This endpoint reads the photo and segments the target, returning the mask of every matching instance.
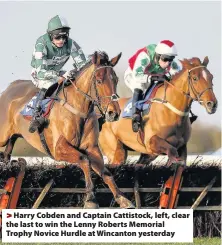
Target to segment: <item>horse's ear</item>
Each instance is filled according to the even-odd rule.
[[[203,65],[207,67],[207,66],[209,62],[208,56],[206,56],[203,61],[202,64]]]
[[[186,59],[182,60],[178,60],[181,62],[182,66],[182,68],[189,69],[189,61]]]
[[[118,62],[121,57],[122,53],[123,52],[119,53],[116,57],[112,58],[110,62],[111,66],[113,66],[114,67]]]
[[[179,61],[182,65],[182,67],[185,67],[185,61],[184,60],[180,60],[179,58]]]
[[[92,56],[92,63],[96,65],[99,65],[100,63],[100,56],[99,56],[97,51],[96,50]]]

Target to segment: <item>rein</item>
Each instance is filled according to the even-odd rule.
[[[96,99],[95,99],[90,95],[84,92],[77,87],[75,83],[71,81],[71,82],[75,89],[83,95],[89,100],[93,102],[93,104],[97,107],[100,112],[103,118],[105,115],[107,111],[109,104],[113,101],[117,101],[119,97],[117,94],[113,94],[110,96],[99,96],[98,90],[96,84],[99,83],[103,83],[103,82],[105,78],[106,73],[106,69],[105,69],[102,80],[96,80],[95,74],[99,69],[106,68],[112,68],[113,71],[113,67],[108,65],[104,66],[101,66],[96,68],[94,71],[92,75],[93,83],[91,84],[93,84],[96,96]],[[102,109],[101,103],[100,103],[103,98],[110,98],[110,100],[106,107],[106,108],[104,113]]]
[[[113,101],[117,101],[119,97],[117,94],[113,94],[110,96],[99,96],[98,90],[96,84],[100,82],[102,83],[104,81],[106,73],[106,69],[105,69],[102,80],[100,81],[96,80],[95,74],[99,69],[106,68],[113,68],[112,66],[106,65],[107,66],[102,66],[98,67],[94,70],[90,80],[94,82],[92,84],[95,90],[96,98],[95,100],[91,95],[84,92],[76,86],[76,85],[73,81],[69,80],[75,89],[83,95],[90,101],[92,101],[92,104],[96,106],[100,112],[102,117],[105,118],[105,115],[107,111],[109,104]],[[62,106],[63,106],[72,113],[86,119],[88,117],[88,113],[90,112],[85,113],[81,112],[75,108],[67,102],[67,94],[65,94],[64,85],[65,82],[63,82],[63,93],[65,100],[63,100],[59,98],[57,98]],[[105,98],[110,98],[109,102],[106,107],[104,113],[100,101]],[[91,90],[90,88],[90,94],[91,92],[92,88]]]
[[[194,87],[192,82],[190,72],[195,69],[202,68],[206,68],[205,66],[201,65],[200,66],[194,67],[188,70],[188,90],[189,92],[187,93],[179,89],[173,84],[166,80],[164,82],[165,89],[164,94],[164,99],[155,98],[150,100],[152,102],[156,103],[160,103],[164,105],[174,112],[175,113],[180,116],[185,116],[189,115],[190,109],[187,111],[186,112],[182,111],[179,110],[175,107],[169,102],[165,99],[166,97],[166,88],[165,83],[167,83],[170,85],[183,95],[191,99],[191,100],[198,101],[201,105],[202,101],[200,100],[201,96],[208,90],[213,88],[212,87],[208,87],[198,94],[198,93]],[[196,98],[191,97],[190,93],[190,89],[192,91]]]

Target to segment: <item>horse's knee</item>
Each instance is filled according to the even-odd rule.
[[[100,174],[102,178],[105,177],[112,177],[112,176],[111,172],[107,169],[106,168],[102,171],[101,172]]]
[[[166,153],[166,152],[171,145],[165,140],[156,135],[155,134],[152,138],[151,136],[150,143],[150,149],[154,152],[158,154],[165,153]]]
[[[158,139],[159,137],[155,135],[151,137],[149,144],[151,149],[155,149],[158,145],[159,140]]]
[[[90,164],[89,160],[84,158],[85,159],[81,160],[78,166],[83,170],[83,172],[87,171],[88,173],[90,170]]]
[[[55,159],[58,161],[66,161],[70,163],[77,163],[84,162],[87,160],[88,160],[87,156],[83,154],[77,150],[71,145],[69,143],[65,138],[65,137],[61,135],[57,142],[55,149]]]

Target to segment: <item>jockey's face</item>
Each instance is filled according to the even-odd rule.
[[[62,48],[67,38],[67,36],[65,35],[59,35],[57,36],[53,36],[52,42],[58,47],[60,48],[61,46]]]
[[[162,69],[164,69],[168,68],[171,64],[172,62],[175,57],[173,56],[165,56],[161,55],[159,60],[159,64]]]

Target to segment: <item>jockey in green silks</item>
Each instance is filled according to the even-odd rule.
[[[59,84],[69,77],[70,77],[70,73],[63,70],[62,69],[65,64],[71,56],[74,62],[73,66],[77,70],[81,68],[85,64],[87,60],[80,46],[73,40],[69,36],[70,27],[67,22],[66,19],[58,15],[56,15],[49,21],[48,26],[47,33],[41,36],[37,39],[31,61],[33,82],[40,90],[33,116],[29,129],[29,132],[33,133],[45,122],[44,118],[40,116],[41,107],[41,103],[44,98],[46,90],[55,83],[59,83]]]

